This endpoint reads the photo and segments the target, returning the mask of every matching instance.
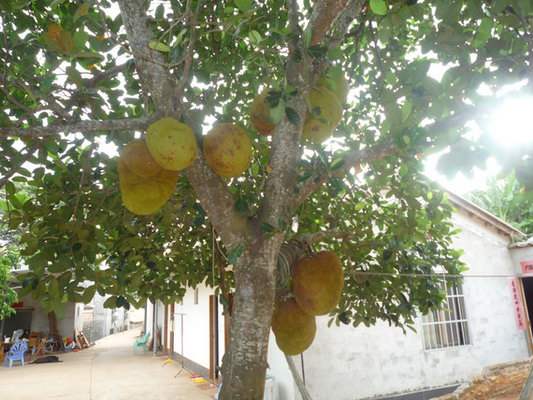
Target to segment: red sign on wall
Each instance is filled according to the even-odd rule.
[[[522,261],[520,262],[522,273],[522,274],[527,275],[533,275],[533,260],[530,260],[526,261]]]
[[[519,330],[526,330],[526,321],[524,309],[522,302],[518,278],[514,278],[511,282],[513,305],[517,326]]]

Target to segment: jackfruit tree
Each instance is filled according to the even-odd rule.
[[[272,325],[280,348],[294,355],[313,344],[316,315],[327,313],[333,324],[371,325],[379,319],[404,328],[414,328],[416,316],[440,305],[443,298],[435,268],[454,276],[464,270],[459,251],[452,248],[451,206],[444,192],[424,175],[424,158],[439,155],[442,169],[468,171],[493,156],[527,188],[533,186],[531,146],[501,147],[493,139],[491,119],[494,108],[507,98],[531,94],[533,36],[531,3],[526,0],[116,0],[12,0],[0,2],[0,183],[6,198],[5,220],[10,229],[20,231],[21,256],[30,270],[19,276],[22,296],[30,293],[50,310],[60,310],[65,301],[89,301],[96,292],[110,295],[106,306],[143,306],[145,299],[178,302],[187,288],[203,283],[214,287],[225,305],[232,292],[231,343],[223,361],[222,399],[262,399],[269,333]],[[331,272],[320,269],[324,253]],[[21,187],[31,188],[29,196],[20,196]],[[329,285],[324,294],[318,278]],[[293,335],[302,326],[305,334]]]

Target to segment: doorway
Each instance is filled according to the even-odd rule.
[[[527,315],[528,325],[528,335],[531,342],[532,334],[532,328],[531,324],[533,320],[533,277],[525,277],[521,279],[522,281],[523,292],[525,303],[525,310]],[[530,343],[530,350],[533,346],[533,343]]]

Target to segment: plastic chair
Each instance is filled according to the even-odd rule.
[[[11,368],[13,364],[14,361],[20,361],[22,366],[24,366],[24,353],[28,350],[28,346],[27,342],[23,341],[17,341],[10,349],[7,355],[7,359],[9,363],[9,368]]]
[[[146,350],[146,346],[148,342],[150,335],[150,334],[148,331],[145,335],[141,337],[136,339],[133,345],[134,351],[139,349]]]

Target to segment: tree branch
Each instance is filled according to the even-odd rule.
[[[134,64],[134,60],[130,60],[124,63],[113,67],[107,70],[100,72],[96,73],[91,79],[85,80],[84,79],[83,83],[86,88],[93,88],[97,86],[100,82],[106,80],[115,76],[120,73],[125,71]]]
[[[329,48],[335,48],[344,42],[345,36],[348,32],[348,29],[355,19],[361,16],[363,17],[359,23],[360,27],[356,32],[358,41],[362,33],[362,26],[363,28],[367,16],[366,12],[368,8],[366,0],[351,0],[340,14],[334,23],[332,30],[332,34],[328,41]]]
[[[296,0],[287,0],[291,37],[289,41],[289,58],[287,62],[286,78],[291,85],[297,88],[297,93],[288,97],[286,104],[286,113],[293,114],[290,119],[287,115],[277,126],[273,136],[270,163],[272,171],[267,178],[265,186],[265,197],[261,206],[260,219],[262,223],[266,223],[281,230],[283,224],[288,222],[290,215],[290,199],[292,195],[292,189],[296,182],[296,166],[303,150],[300,144],[300,138],[307,109],[307,105],[304,99],[306,94],[305,67],[305,60],[300,27],[298,21],[298,5]]]
[[[118,0],[127,35],[134,57],[136,68],[141,78],[141,83],[144,89],[151,94],[157,110],[166,115],[176,116],[181,113],[188,124],[197,132],[201,132],[201,126],[180,110],[180,100],[177,96],[177,85],[169,69],[162,54],[149,48],[149,43],[153,36],[148,26],[148,19],[146,11],[147,2],[143,0]],[[234,211],[234,200],[223,180],[214,173],[207,165],[200,151],[196,161],[184,172],[196,193],[214,228],[220,235],[225,245],[229,248],[242,243],[248,229],[248,222]]]
[[[335,21],[346,7],[350,0],[323,0],[321,1],[316,1],[314,7],[310,20],[309,27],[312,33],[311,40],[311,45],[316,45],[323,41],[323,40],[332,27]]]
[[[150,3],[143,0],[118,0],[122,18],[134,58],[136,68],[140,76],[142,85],[151,95],[157,109],[164,115],[173,115],[177,112],[176,89],[176,83],[169,71],[165,66],[166,62],[163,54],[149,47],[150,40],[154,37],[149,27],[149,21],[147,11],[147,5]]]
[[[87,133],[91,133],[103,131],[143,130],[153,121],[154,117],[141,117],[143,118],[95,121],[91,120],[87,121],[81,121],[68,124],[51,125],[44,127],[12,128],[14,127],[0,127],[0,137],[8,137],[33,138],[57,136],[61,133],[65,134],[78,132]]]
[[[343,163],[341,167],[334,171],[319,171],[312,174],[300,188],[293,202],[293,207],[297,208],[313,193],[317,190],[327,181],[333,177],[342,177],[349,173],[351,168],[360,168],[360,165],[366,163],[383,158],[395,153],[396,147],[394,143],[389,140],[385,140],[380,143],[369,148],[353,150],[346,153],[343,158]],[[481,111],[482,107],[472,108],[474,107],[463,106],[460,111],[441,120],[432,123],[422,128],[432,134],[427,136],[434,140],[427,142],[427,149],[424,153],[424,155],[441,150],[444,145],[449,145],[449,138],[443,133],[472,119],[475,110]]]
[[[200,10],[202,2],[201,0],[198,0],[197,6],[195,12],[192,14],[191,7],[192,0],[188,0],[186,8],[186,14],[190,14],[189,25],[191,31],[188,45],[184,61],[184,66],[182,76],[177,89],[177,94],[178,98],[182,98],[185,86],[190,79],[190,74],[192,65],[197,34],[196,26],[198,22],[198,17]]]
[[[345,154],[342,166],[333,172],[324,171],[316,173],[307,179],[303,186],[299,189],[298,193],[293,202],[293,207],[297,207],[303,203],[309,196],[317,190],[327,181],[333,177],[342,177],[349,173],[351,168],[359,168],[361,164],[374,160],[383,158],[395,152],[395,146],[389,142],[382,142],[381,144],[373,146],[369,148],[354,150]]]

